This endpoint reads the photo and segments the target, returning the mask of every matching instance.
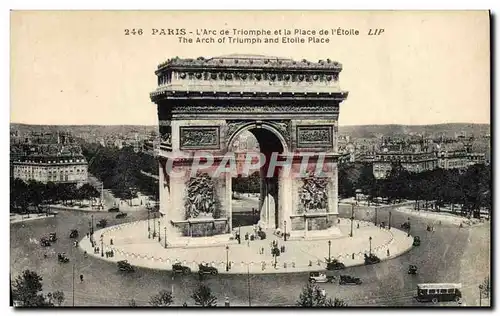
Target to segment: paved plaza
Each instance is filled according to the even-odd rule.
[[[330,239],[304,240],[289,240],[285,242],[268,232],[266,240],[245,241],[243,236],[240,244],[233,240],[226,251],[226,244],[220,242],[202,247],[169,248],[165,249],[163,235],[160,242],[148,238],[147,221],[139,221],[118,225],[95,231],[94,236],[97,248],[101,246],[100,236],[103,235],[104,252],[113,250],[114,257],[101,256],[101,251],[95,254],[89,238],[85,237],[80,243],[80,247],[89,254],[110,261],[128,260],[132,265],[155,269],[170,270],[173,263],[178,262],[189,267],[194,271],[198,271],[198,263],[206,263],[217,268],[220,273],[231,273],[235,274],[248,273],[278,273],[312,271],[325,268],[325,261],[329,254],[329,248],[328,241],[331,240],[331,257],[339,260],[347,266],[363,265],[364,255],[370,252],[370,241],[368,237],[372,237],[371,244],[371,251],[383,260],[395,257],[411,249],[413,240],[407,233],[397,229],[383,229],[369,222],[355,221],[353,237],[348,236],[351,225],[349,219],[341,219],[338,226],[343,235]],[[274,239],[278,242],[278,247],[285,246],[285,251],[278,256],[274,267],[275,260],[271,253],[271,244]],[[242,237],[247,231],[251,232],[253,227],[241,227]],[[226,272],[226,257],[230,263],[230,270]],[[109,245],[112,238],[114,245]]]

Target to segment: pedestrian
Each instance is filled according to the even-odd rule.
[[[391,250],[387,249],[387,256],[390,256],[390,251]]]
[[[113,239],[111,237],[110,241],[110,245],[113,245]]]
[[[80,276],[80,280],[82,283],[84,279],[83,278],[83,274],[81,274]]]

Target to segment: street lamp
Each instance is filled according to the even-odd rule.
[[[91,218],[91,234],[95,233],[94,232],[94,228],[93,219],[94,217],[92,213]]]
[[[350,237],[353,237],[353,229],[354,213],[354,204],[352,204],[351,207],[351,226]]]
[[[167,244],[166,229],[167,228],[165,225],[164,230],[164,238],[165,248],[167,248]]]
[[[101,244],[101,257],[104,257],[103,241],[103,236],[102,234],[100,238]]]
[[[482,306],[482,298],[483,286],[481,285],[479,285],[479,306]]]
[[[284,241],[287,241],[287,237],[286,224],[286,219],[284,222]]]
[[[375,208],[375,226],[377,226],[378,216],[378,208]]]
[[[409,238],[410,234],[411,226],[410,221],[410,217],[408,217],[408,233],[407,235]]]
[[[153,217],[154,218],[153,221],[153,238],[157,237],[156,236],[156,222],[155,224],[156,218],[156,214],[154,214]]]
[[[150,210],[148,210],[148,239],[152,238],[151,237],[150,230]]]
[[[226,245],[226,271],[229,271],[229,264],[228,257],[229,247],[230,246]]]
[[[330,240],[328,241],[329,251],[328,255],[329,261],[330,263],[331,261],[331,241]]]
[[[161,239],[161,233],[160,224],[160,220],[158,220],[158,240],[160,243]]]
[[[371,246],[372,238],[370,235],[369,240],[369,254],[371,258],[371,253],[372,255],[371,250]]]

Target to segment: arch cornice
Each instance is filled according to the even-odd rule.
[[[227,141],[226,149],[229,150],[237,136],[243,132],[261,128],[269,131],[273,133],[280,141],[283,148],[283,153],[290,153],[290,146],[289,148],[290,141],[290,125],[289,121],[282,120],[270,121],[266,121],[254,120],[252,121],[228,121],[227,124],[228,127],[226,137]]]

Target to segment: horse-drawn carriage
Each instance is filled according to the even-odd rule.
[[[69,238],[77,238],[79,237],[79,233],[78,230],[74,229],[72,230],[71,230]]]
[[[69,262],[69,258],[64,254],[66,253],[58,253],[58,262],[63,263],[67,263]]]

